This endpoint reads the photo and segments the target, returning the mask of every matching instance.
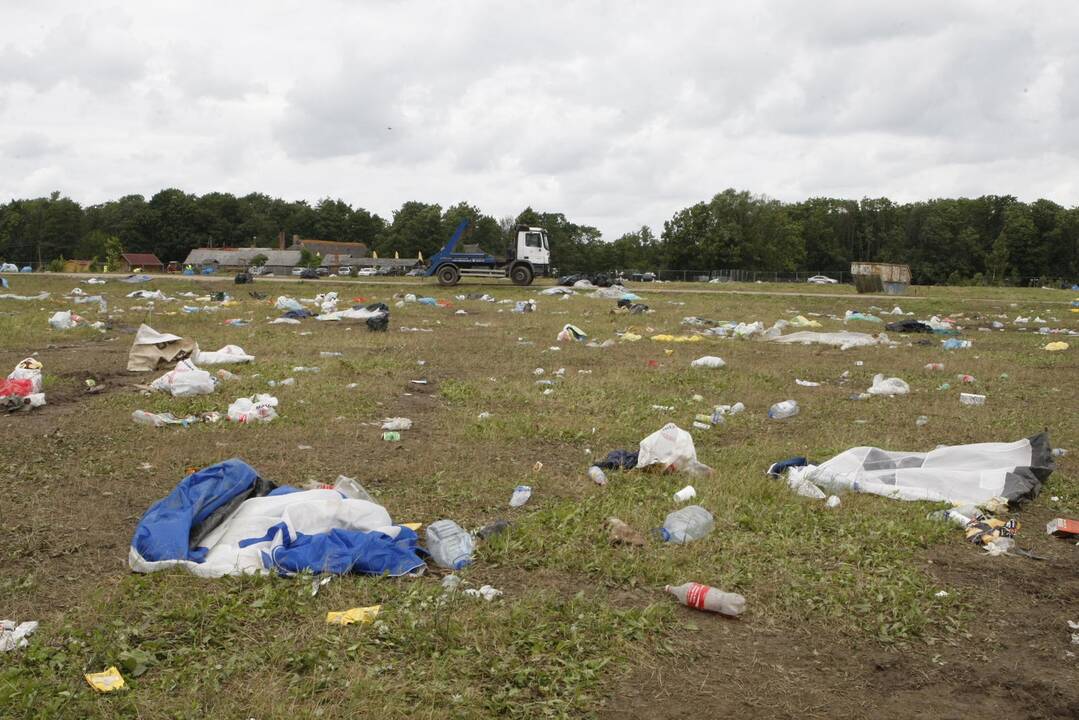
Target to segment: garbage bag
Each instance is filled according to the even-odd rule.
[[[209,372],[199,369],[191,359],[179,362],[175,368],[151,383],[153,389],[170,392],[174,397],[188,397],[213,393],[216,386],[216,380]]]
[[[693,436],[673,423],[669,423],[662,428],[643,439],[640,444],[637,467],[645,467],[655,464],[662,465],[665,470],[682,470],[698,465]]]
[[[51,327],[57,330],[66,330],[74,327],[84,320],[79,316],[74,314],[70,311],[58,311],[51,316],[48,321]]]
[[[909,384],[899,378],[895,377],[885,379],[883,374],[876,374],[873,379],[873,383],[871,387],[867,389],[868,394],[891,396],[895,395],[908,394],[910,390]]]
[[[287,296],[279,296],[275,303],[275,307],[277,310],[290,311],[300,311],[304,309],[298,301]]]
[[[279,403],[276,397],[266,394],[258,394],[248,398],[240,398],[229,405],[227,412],[228,419],[235,422],[244,423],[268,422],[277,417],[276,407]]]
[[[714,356],[704,356],[690,362],[691,367],[698,368],[721,368],[725,366],[725,362],[720,357]]]

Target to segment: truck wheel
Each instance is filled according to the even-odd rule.
[[[512,269],[510,277],[513,283],[519,286],[526,286],[532,283],[533,278],[533,274],[530,268],[526,265],[518,265]]]
[[[452,265],[447,265],[440,268],[437,272],[437,279],[440,285],[445,286],[450,286],[455,285],[459,282],[460,274],[459,269]]]

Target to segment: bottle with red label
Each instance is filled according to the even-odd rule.
[[[733,617],[739,615],[744,611],[746,602],[744,597],[739,594],[724,592],[706,585],[691,582],[676,586],[666,586],[665,591],[671,593],[683,604],[691,608],[719,613]]]

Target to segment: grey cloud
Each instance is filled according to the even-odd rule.
[[[146,70],[146,50],[116,9],[107,12],[110,22],[91,21],[85,17],[68,16],[48,30],[41,42],[29,48],[22,48],[11,42],[0,48],[0,84],[24,83],[38,90],[48,90],[63,82],[71,82],[92,92],[109,93],[125,88],[144,77]]]
[[[67,151],[67,145],[55,142],[41,132],[32,132],[23,133],[9,140],[0,142],[0,155],[13,160],[32,160],[58,154]]]

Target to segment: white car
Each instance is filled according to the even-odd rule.
[[[291,272],[291,275],[296,276],[300,276],[304,269],[303,267],[294,267]]]
[[[356,277],[367,276],[375,276],[377,272],[376,268],[372,267],[364,267],[356,270]]]
[[[352,267],[348,266],[341,266],[338,270],[338,275],[344,277],[352,275]]]
[[[832,284],[837,284],[838,281],[823,275],[815,275],[807,279],[807,282],[811,284],[819,284],[823,285]]]

